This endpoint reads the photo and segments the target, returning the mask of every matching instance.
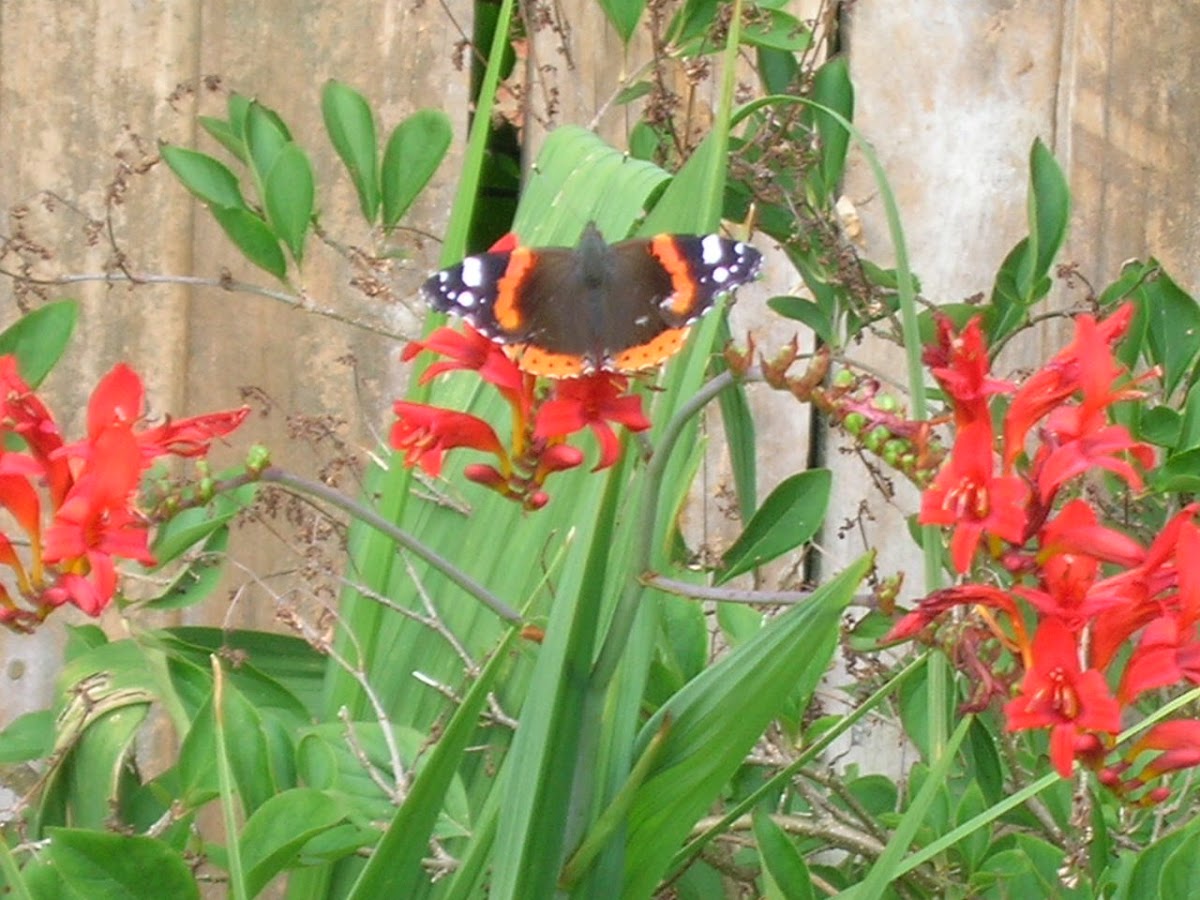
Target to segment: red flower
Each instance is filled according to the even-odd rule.
[[[0,598],[6,609],[0,619],[16,627],[32,628],[54,607],[70,601],[90,615],[97,615],[110,603],[117,587],[116,558],[132,559],[147,565],[155,563],[149,551],[149,522],[136,510],[135,495],[143,472],[159,455],[197,456],[206,452],[211,441],[237,427],[249,412],[247,408],[171,422],[139,433],[135,429],[142,414],[144,391],[140,378],[127,366],[119,364],[101,379],[88,402],[87,439],[65,446],[48,410],[19,377],[12,357],[0,357],[0,389],[4,389],[2,429],[23,439],[31,454],[0,453],[0,502],[29,536],[28,568],[5,535],[0,543],[0,562],[14,571],[21,597],[32,609],[21,609],[6,590]],[[36,484],[43,483],[49,496],[50,522],[42,532],[43,501]]]
[[[1102,674],[1094,669],[1083,670],[1080,665],[1075,634],[1060,620],[1048,617],[1040,625],[1035,635],[1032,648],[1033,666],[1026,673],[1019,695],[1004,706],[1009,731],[1047,727],[1051,729],[1050,744],[1051,761],[1062,777],[1069,777],[1078,749],[1076,744],[1090,732],[1116,733],[1120,728],[1120,705],[1110,693]]]
[[[68,457],[91,460],[99,445],[109,441],[121,442],[122,450],[108,450],[106,466],[122,466],[125,470],[123,478],[112,472],[105,472],[107,481],[131,482],[134,489],[141,472],[160,456],[200,457],[207,453],[213,440],[225,436],[240,426],[249,414],[249,406],[178,420],[168,420],[161,425],[142,431],[134,430],[142,416],[144,401],[144,386],[139,376],[127,365],[119,363],[101,379],[91,396],[88,407],[88,439],[65,447],[57,452]],[[131,440],[137,452],[126,452],[126,439]]]
[[[391,431],[390,442],[393,448],[405,452],[405,466],[420,465],[423,470],[435,477],[440,475],[444,453],[451,449],[466,447],[493,453],[507,465],[505,451],[494,431],[488,423],[472,415],[422,404],[396,400],[393,409],[398,418]]]
[[[923,355],[923,360],[953,403],[956,425],[961,428],[973,422],[989,418],[987,399],[993,394],[1011,391],[1014,386],[1009,382],[991,378],[989,372],[990,365],[980,317],[976,316],[955,336],[953,321],[943,315],[936,313],[937,343],[927,347]]]
[[[1163,721],[1151,727],[1132,749],[1131,756],[1135,756],[1147,750],[1162,751],[1160,755],[1148,764],[1142,775],[1145,780],[1168,772],[1200,765],[1200,721],[1192,720]]]
[[[1124,702],[1129,702],[1145,691],[1186,680],[1200,684],[1200,644],[1197,640],[1196,628],[1171,616],[1162,616],[1151,621],[1146,627],[1124,670],[1118,694]]]
[[[538,411],[534,431],[535,438],[544,439],[564,437],[589,426],[601,446],[601,456],[593,472],[612,466],[619,454],[619,442],[608,422],[616,422],[633,431],[645,430],[652,425],[642,411],[640,396],[622,394],[628,379],[602,372],[594,375],[556,382],[554,398],[542,404]]]
[[[968,424],[959,432],[949,460],[923,495],[919,521],[923,524],[955,526],[951,541],[952,561],[958,572],[967,572],[984,531],[1019,546],[1024,541],[1029,490],[1024,481],[1014,476],[995,477],[990,423],[985,419]]]
[[[1018,638],[1019,644],[1023,639],[1024,633],[1015,603],[1007,592],[987,585],[966,584],[936,591],[920,601],[917,609],[903,616],[883,639],[884,644],[904,640],[917,634],[944,612],[961,605],[976,605],[1002,610],[1020,631]]]
[[[1128,605],[1129,595],[1118,582],[1098,581],[1101,561],[1112,561],[1130,565],[1139,564],[1145,553],[1136,542],[1126,536],[1099,525],[1094,510],[1081,498],[1067,504],[1054,519],[1045,526],[1040,537],[1041,547],[1037,555],[1041,583],[1038,589],[1018,585],[1013,591],[1028,601],[1042,614],[1062,619],[1074,632],[1081,629],[1097,616],[1109,610]]]
[[[1024,450],[1025,439],[1034,424],[1053,410],[1085,384],[1093,386],[1102,381],[1106,392],[1118,371],[1109,349],[1126,331],[1133,315],[1133,304],[1127,303],[1098,324],[1092,316],[1082,315],[1076,318],[1076,336],[1074,341],[1019,387],[1005,417],[1003,471],[1010,471],[1015,460]]]
[[[509,402],[524,415],[528,414],[531,398],[527,377],[497,344],[465,324],[462,332],[449,327],[438,328],[422,341],[410,341],[401,354],[402,361],[409,361],[421,352],[428,351],[444,356],[447,360],[433,363],[425,370],[420,379],[421,385],[444,373],[457,370],[475,371],[486,381],[496,386]]]

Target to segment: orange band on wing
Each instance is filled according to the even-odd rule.
[[[592,367],[589,360],[583,357],[567,354],[553,353],[531,345],[512,345],[505,348],[520,370],[530,374],[552,378],[574,378],[589,374]]]
[[[681,349],[689,331],[687,327],[665,330],[649,342],[629,348],[615,355],[612,361],[612,368],[621,373],[631,373],[655,367],[663,363]]]
[[[687,259],[680,253],[674,240],[671,235],[659,235],[651,239],[650,250],[670,275],[674,292],[670,298],[669,309],[675,315],[683,319],[691,316],[695,308],[695,285]]]
[[[494,317],[501,331],[512,333],[519,332],[524,323],[522,314],[517,301],[519,288],[535,262],[535,256],[529,248],[518,248],[511,253],[505,273],[499,281],[497,287],[497,295],[493,310]]]

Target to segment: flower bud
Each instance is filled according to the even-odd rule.
[[[891,433],[885,426],[875,426],[865,437],[863,441],[865,446],[873,453],[878,453],[886,442],[891,438]]]
[[[487,464],[476,463],[466,465],[463,470],[464,476],[471,481],[504,493],[508,485],[505,478],[495,467]]]
[[[558,443],[547,447],[539,456],[539,468],[546,473],[566,470],[576,467],[583,463],[585,456],[583,452],[578,448],[565,443]]]
[[[867,423],[867,419],[862,413],[856,412],[851,412],[844,417],[843,425],[847,432],[856,436],[860,434]]]

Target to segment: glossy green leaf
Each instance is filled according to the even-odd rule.
[[[241,854],[246,873],[247,888],[251,896],[257,895],[276,875],[296,862],[300,850],[309,840],[341,823],[345,816],[340,804],[323,792],[309,788],[293,788],[265,801],[244,824],[241,834]]]
[[[756,68],[766,94],[787,94],[793,90],[800,75],[800,67],[796,55],[787,51],[760,46],[756,50],[757,64]]]
[[[17,358],[18,370],[23,378],[30,387],[37,388],[60,358],[70,339],[78,317],[78,305],[72,300],[61,300],[40,307],[24,315],[0,334],[0,355],[13,355]]]
[[[138,605],[159,610],[180,609],[192,606],[209,596],[218,585],[224,572],[225,553],[229,540],[229,526],[220,526],[208,536],[196,557],[175,578],[172,582],[158,597],[143,601],[139,601]]]
[[[1040,139],[1036,139],[1030,153],[1030,185],[1028,197],[1029,208],[1028,213],[1030,232],[1030,253],[1027,259],[1028,267],[1021,270],[1017,282],[1026,296],[1032,296],[1034,285],[1049,273],[1065,239],[1070,213],[1070,195],[1065,176],[1051,152]]]
[[[814,469],[799,473],[786,479],[775,488],[724,555],[724,567],[715,581],[721,583],[770,561],[810,540],[823,522],[829,499],[832,482],[831,471],[824,469]]]
[[[1163,369],[1162,377],[1165,393],[1169,398],[1189,374],[1200,352],[1200,305],[1164,271],[1160,271],[1156,278],[1143,282],[1137,291],[1147,322],[1147,336],[1151,360]]]
[[[346,900],[364,900],[368,898],[413,896],[423,880],[422,862],[439,812],[459,766],[463,752],[476,733],[479,716],[502,668],[507,651],[516,633],[510,630],[455,711],[422,770],[415,779],[407,796],[350,892]]]
[[[49,831],[50,842],[43,852],[71,897],[92,900],[161,900],[166,897],[178,900],[201,897],[190,869],[182,856],[161,842],[148,837],[122,835],[99,831],[52,827]]]
[[[766,899],[771,900],[814,900],[815,896],[808,868],[791,839],[766,813],[760,809],[755,811],[752,818],[754,834],[763,874]]]
[[[1159,891],[1167,864],[1179,849],[1194,842],[1200,832],[1200,819],[1193,818],[1186,826],[1164,835],[1147,846],[1141,847],[1136,855],[1136,862],[1126,873],[1114,895],[1114,900],[1141,900],[1141,898],[1162,897]]]
[[[202,128],[236,158],[244,164],[247,160],[246,148],[240,131],[227,121],[213,117],[199,116],[198,121]]]
[[[130,772],[130,759],[139,730],[150,709],[149,702],[126,703],[90,722],[80,737],[65,768],[65,776],[69,786],[70,824],[89,828],[102,829],[111,821],[115,810],[119,809],[123,791],[123,782]]]
[[[634,82],[629,84],[619,91],[614,101],[614,105],[621,105],[629,103],[648,95],[654,91],[654,86],[651,82],[642,80]]]
[[[304,151],[295,142],[289,142],[280,149],[264,181],[265,208],[270,224],[289,249],[298,264],[302,259],[305,240],[314,209],[314,177],[311,165]]]
[[[624,42],[628,43],[636,28],[644,9],[646,0],[599,0],[600,5],[609,21],[620,35]]]
[[[395,128],[388,140],[383,159],[382,182],[383,223],[388,229],[397,223],[435,173],[451,143],[452,131],[448,117],[441,110],[425,109],[412,114]]]
[[[735,603],[719,603],[717,607],[717,622],[730,645],[735,646],[747,640],[757,633],[762,627],[764,619],[763,614],[753,606]]]
[[[698,818],[709,808],[768,724],[793,696],[808,696],[819,682],[836,646],[841,614],[870,566],[871,558],[866,556],[816,590],[809,601],[768,622],[762,630],[696,677],[646,722],[637,740],[636,751],[641,754],[666,721],[670,726],[652,771],[638,790],[629,814],[625,854],[625,881],[621,897],[648,897]]]
[[[257,184],[261,188],[278,155],[291,140],[291,134],[275,112],[253,100],[249,105],[246,116],[244,138],[249,154],[249,163],[255,174]]]
[[[21,715],[8,724],[0,734],[0,766],[47,757],[52,750],[55,736],[55,717],[52,710],[46,709],[29,712]]]
[[[158,527],[151,550],[159,566],[163,565],[173,560],[208,537],[253,503],[257,493],[258,485],[251,483],[230,491],[222,491],[205,507],[194,507],[183,510]]]
[[[1153,472],[1150,481],[1150,488],[1156,493],[1200,493],[1200,447],[1171,456]]]
[[[840,121],[821,108],[813,108],[813,121],[820,136],[820,167],[822,195],[827,203],[836,202],[845,165],[851,135]],[[839,55],[823,64],[813,76],[812,98],[815,103],[836,113],[846,120],[853,120],[854,106],[854,91],[849,72],[848,56]]]
[[[777,296],[767,301],[769,307],[778,314],[786,318],[802,323],[814,332],[825,344],[832,345],[836,344],[833,325],[824,311],[817,303],[804,298],[792,296]]]
[[[1159,406],[1148,408],[1138,408],[1135,419],[1134,434],[1136,438],[1163,447],[1173,449],[1179,445],[1182,428],[1182,417],[1179,412],[1167,406]]]
[[[347,169],[358,195],[360,207],[365,219],[372,224],[377,220],[380,203],[380,190],[376,128],[372,110],[363,95],[346,84],[332,80],[324,86],[321,103],[324,122],[332,144]]]
[[[233,741],[237,741],[240,753],[242,739],[249,738],[253,743],[253,736],[238,733],[235,723],[227,721],[227,699],[229,687],[225,681],[223,666],[219,657],[213,655],[210,660],[213,679],[213,691],[210,708],[213,727],[211,753],[216,779],[225,836],[224,859],[217,859],[228,871],[228,893],[236,900],[249,900],[250,895],[241,858],[241,848],[238,831],[239,826],[238,805],[239,792],[236,784],[231,757],[234,750]],[[243,812],[248,816],[252,812],[243,795]],[[232,719],[243,720],[244,716],[235,714]]]
[[[212,207],[212,213],[227,235],[250,262],[282,280],[286,280],[287,262],[279,243],[279,239],[263,218],[245,208],[222,208]]]
[[[394,799],[365,768],[364,762],[374,768],[385,785],[394,781],[390,748],[380,723],[367,721],[350,723],[354,736],[353,746],[346,737],[347,726],[340,723],[325,723],[302,729],[296,753],[299,775],[306,785],[339,795],[359,820],[381,822],[395,815]],[[434,833],[437,838],[463,837],[470,814],[466,793],[460,780],[455,778],[447,790]],[[411,774],[420,773],[427,761],[431,735],[407,727],[390,726],[401,769]]]
[[[188,191],[215,209],[244,209],[245,205],[237,178],[231,170],[218,160],[204,153],[177,146],[163,144],[161,148],[161,156]]]
[[[762,47],[797,53],[804,51],[811,44],[812,32],[798,19],[784,11],[760,8],[757,17],[747,21],[742,34],[743,43],[753,46]]]

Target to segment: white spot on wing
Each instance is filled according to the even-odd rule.
[[[462,280],[465,285],[472,288],[477,288],[482,284],[483,278],[482,262],[477,258],[469,257],[463,261],[462,268]]]
[[[716,235],[708,235],[702,239],[701,245],[703,262],[707,265],[714,265],[721,261],[724,255],[724,251],[722,239]]]
[[[723,284],[728,280],[730,275],[729,270],[723,267],[717,267],[712,274],[712,279],[718,284]]]
[[[455,298],[455,302],[459,305],[466,308],[473,308],[477,300],[473,292],[464,290]]]

